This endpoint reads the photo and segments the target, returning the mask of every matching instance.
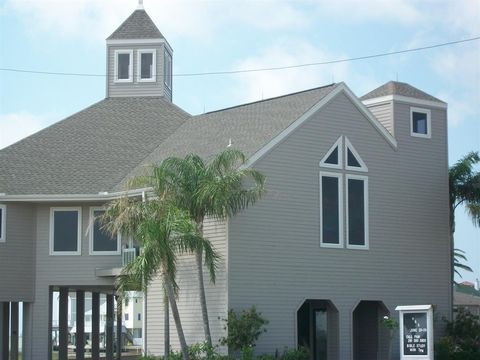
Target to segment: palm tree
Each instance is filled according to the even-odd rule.
[[[195,221],[202,236],[203,236],[203,222],[207,216],[222,219],[232,216],[256,202],[264,192],[264,176],[256,170],[245,167],[246,157],[240,150],[228,149],[215,156],[210,162],[206,162],[199,156],[192,154],[188,155],[184,158],[171,157],[166,159],[157,167],[153,167],[151,172],[145,176],[139,185],[156,187],[158,191],[171,194],[177,206],[189,213],[191,219]],[[204,248],[198,246],[195,256],[198,273],[199,292],[205,338],[208,345],[212,346],[203,275],[203,257],[205,253],[205,263],[211,262],[212,254],[206,253]],[[210,280],[215,283],[215,272],[210,268]]]
[[[449,168],[449,183],[450,205],[450,243],[452,251],[452,268],[457,274],[459,269],[472,270],[467,266],[461,264],[460,259],[466,260],[464,253],[460,250],[454,248],[455,216],[455,211],[459,205],[464,205],[467,212],[471,218],[475,226],[480,226],[480,172],[473,170],[475,166],[480,163],[480,156],[478,152],[471,152]],[[453,270],[452,272],[452,281],[453,279]]]
[[[466,271],[473,272],[473,270],[467,265],[461,262],[463,261],[467,261],[467,259],[464,251],[460,249],[456,248],[454,250],[454,271],[459,277],[463,277],[462,276],[459,271],[459,269],[462,269]]]
[[[169,201],[165,200],[165,196],[160,196],[152,201],[144,202],[133,199],[123,198],[110,203],[101,218],[105,230],[113,234],[120,233],[131,236],[143,246],[143,251],[135,260],[124,267],[116,283],[118,291],[122,294],[129,290],[140,288],[145,291],[155,277],[161,275],[165,292],[168,299],[176,327],[181,348],[183,359],[189,360],[188,348],[186,342],[176,301],[178,287],[175,281],[177,258],[178,254],[196,251],[198,247],[203,247],[205,252],[210,253],[214,252],[209,242],[201,238],[196,225],[185,211],[178,209]]]

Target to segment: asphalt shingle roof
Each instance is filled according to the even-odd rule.
[[[106,40],[123,39],[163,39],[164,37],[144,9],[136,9]]]
[[[376,98],[391,95],[399,95],[407,97],[444,103],[443,101],[428,94],[406,83],[393,81],[390,81],[385,84],[375,89],[364,95],[359,99],[363,100],[361,101]]]
[[[126,174],[139,163],[191,116],[161,97],[137,97],[135,98],[107,98],[27,138],[0,151],[0,193],[13,194],[96,194],[102,191],[109,191],[124,178]]]

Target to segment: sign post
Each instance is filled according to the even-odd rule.
[[[400,345],[401,360],[405,359],[434,360],[433,315],[433,309],[432,305],[408,305],[406,306],[397,306],[395,310],[399,311]]]

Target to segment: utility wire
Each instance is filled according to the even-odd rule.
[[[293,65],[263,68],[222,71],[203,72],[193,73],[179,73],[170,75],[174,77],[189,77],[198,76],[221,75],[246,73],[268,71],[284,70],[289,69],[307,67],[324,65],[363,60],[413,52],[421,51],[436,48],[480,40],[480,36],[470,38],[442,43],[426,46],[389,52],[379,53],[370,55],[341,59]],[[0,68],[0,71],[23,73],[27,73],[47,75],[70,76],[97,77],[106,77],[107,75],[103,74],[81,73],[57,72],[41,71],[13,68]]]

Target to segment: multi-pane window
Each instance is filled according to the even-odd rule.
[[[171,90],[172,88],[172,58],[171,54],[167,51],[165,51],[164,54],[164,81],[167,88]]]
[[[417,137],[431,138],[431,111],[427,109],[424,109],[412,107],[410,111],[411,123],[411,135]]]
[[[344,237],[346,241],[346,248],[368,248],[368,177],[358,174],[369,170],[353,146],[347,138],[342,136],[335,143],[327,152],[320,162],[320,166],[338,170],[334,172],[320,171],[320,242],[322,247],[344,247]]]
[[[99,217],[104,214],[104,210],[100,208],[90,208],[90,220],[91,224],[90,235],[90,255],[116,255],[120,254],[120,237],[117,235],[113,236],[104,229],[102,224],[99,219]]]
[[[0,242],[5,242],[6,240],[6,205],[4,205],[0,204]]]
[[[60,207],[58,208],[51,208],[50,213],[50,255],[81,255],[81,208],[77,207]]]
[[[115,82],[129,82],[133,81],[133,50],[115,50],[115,56],[114,54],[115,63],[114,72]]]
[[[139,82],[152,82],[156,81],[156,49],[149,49],[145,50],[138,50],[138,58],[137,62],[138,62],[137,68],[138,74],[137,74]]]

